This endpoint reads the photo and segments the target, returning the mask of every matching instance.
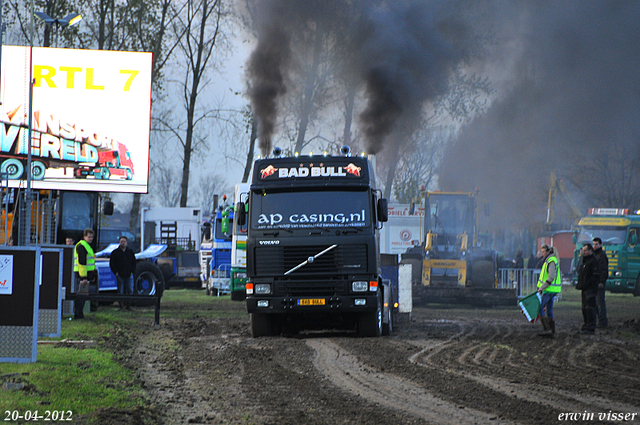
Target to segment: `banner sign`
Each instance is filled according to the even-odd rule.
[[[33,189],[47,189],[139,193],[146,193],[148,184],[151,80],[151,53],[45,48],[33,48],[32,70],[33,86],[31,128],[31,143],[28,138],[29,114],[29,47],[3,45],[0,88],[0,172],[7,174],[10,187],[26,187],[27,159],[30,145],[32,158],[31,176]]]
[[[13,256],[9,255],[0,255],[0,295],[12,295],[13,291]]]
[[[366,191],[331,191],[324,192],[324,196],[318,196],[318,192],[292,192],[270,193],[254,198],[252,205],[252,227],[259,230],[274,229],[317,229],[324,232],[327,228],[344,227],[355,229],[356,233],[361,228],[369,225],[371,221],[369,198]]]

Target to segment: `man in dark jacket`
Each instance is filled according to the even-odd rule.
[[[114,250],[110,256],[110,268],[116,277],[118,288],[118,293],[121,294],[129,295],[133,294],[133,277],[136,267],[136,259],[132,250],[127,246],[128,240],[126,236],[121,236],[119,239],[119,247]],[[127,302],[123,305],[128,311],[130,309],[131,302]],[[119,306],[123,307],[122,302]]]
[[[594,334],[596,326],[596,313],[597,309],[596,302],[600,273],[598,261],[595,256],[593,246],[589,243],[585,243],[581,250],[582,256],[582,260],[578,270],[578,280],[576,288],[582,291],[582,309],[584,324],[580,333],[589,334]]]
[[[523,269],[524,267],[523,251],[522,250],[518,250],[516,256],[512,261],[513,261],[513,268],[518,269]]]
[[[608,322],[606,309],[605,294],[606,283],[608,276],[608,258],[602,246],[601,238],[597,237],[593,239],[594,254],[599,264],[600,272],[598,289],[596,299],[597,327],[602,328],[608,327]]]

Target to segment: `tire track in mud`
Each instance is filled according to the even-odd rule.
[[[454,423],[463,425],[480,423],[511,424],[514,422],[499,420],[494,414],[490,414],[471,408],[462,409],[457,405],[434,396],[416,384],[394,375],[377,371],[359,362],[356,357],[345,350],[329,339],[314,339],[306,341],[308,345],[314,349],[316,353],[313,363],[317,370],[338,387],[355,394],[367,400],[384,406],[422,419],[430,423]]]
[[[495,346],[491,348],[477,345],[467,346],[470,342],[466,335],[457,335],[445,341],[419,340],[405,341],[409,343],[422,349],[408,358],[409,362],[429,369],[447,372],[473,381],[492,390],[512,398],[516,398],[535,403],[542,403],[560,411],[582,411],[586,408],[598,408],[602,411],[612,410],[628,413],[637,413],[637,406],[616,402],[603,397],[593,396],[586,396],[539,383],[528,384],[502,378],[490,373],[498,366],[495,362],[499,349]],[[564,345],[568,350],[569,363],[571,367],[577,369],[578,362],[576,358],[582,350],[584,356],[585,341],[577,345],[565,344],[555,341],[551,356],[557,358]],[[528,372],[542,365],[529,362],[514,362],[512,353],[508,353],[506,362],[510,368],[517,372]],[[452,358],[461,369],[456,371],[451,362],[443,362],[439,358]],[[591,348],[587,348],[586,356],[590,352]],[[489,340],[494,339],[494,335],[490,335]],[[471,333],[479,333],[474,329]]]
[[[525,353],[510,351],[513,342],[530,339],[532,335],[531,330],[521,326],[511,326],[505,322],[496,322],[490,323],[480,322],[473,326],[465,322],[457,324],[464,334],[458,333],[444,342],[439,342],[436,347],[432,346],[424,355],[431,364],[448,364],[448,369],[457,367],[461,370],[470,370],[472,374],[495,375],[497,367],[507,368],[500,375],[504,376],[507,370],[517,375],[531,375],[532,371],[542,370],[544,364],[551,364],[554,368],[554,375],[568,373],[575,376],[584,386],[596,388],[602,399],[606,401],[606,394],[619,394],[619,387],[625,388],[625,404],[640,398],[640,390],[638,386],[640,379],[634,366],[638,363],[637,355],[624,347],[624,342],[605,338],[589,339],[564,333],[552,340],[534,336],[537,340],[532,350]],[[545,375],[542,383],[550,388],[563,387],[562,383],[553,376]],[[615,359],[615,362],[607,364],[610,359]],[[477,342],[468,346],[472,339]],[[509,339],[503,335],[510,335]]]

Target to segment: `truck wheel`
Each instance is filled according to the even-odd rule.
[[[158,266],[149,261],[139,261],[136,266],[136,272],[134,278],[134,293],[142,295],[155,295],[157,291],[162,291],[164,281],[162,273]]]
[[[392,306],[389,306],[387,310],[387,322],[389,323],[383,323],[382,326],[382,335],[387,336],[391,335],[391,334],[393,330],[393,323]]]
[[[101,176],[102,179],[106,180],[110,179],[111,174],[108,168],[104,168],[102,171]]]
[[[127,169],[126,172],[126,179],[128,180],[132,180],[133,174],[133,172],[129,169]]]
[[[380,296],[378,296],[377,301],[377,308],[375,312],[368,312],[360,314],[358,323],[359,333],[360,337],[377,337],[381,336],[382,332],[382,312]]]
[[[11,180],[20,179],[24,171],[24,167],[21,161],[14,158],[11,158],[4,161],[0,167],[0,171],[7,174],[7,178]]]
[[[250,316],[251,329],[251,333],[254,338],[265,336],[273,336],[273,331],[271,315],[265,314],[255,313],[251,313]]]
[[[494,288],[495,280],[494,265],[492,261],[484,260],[479,260],[472,263],[472,278],[474,287],[490,288]]]
[[[36,180],[43,180],[45,176],[46,167],[45,164],[40,161],[33,161],[32,163],[32,167],[31,174],[33,179]]]

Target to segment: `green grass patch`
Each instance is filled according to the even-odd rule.
[[[145,404],[144,392],[135,384],[132,372],[119,364],[113,358],[113,354],[105,351],[98,346],[88,347],[81,349],[50,345],[39,345],[37,362],[29,364],[14,364],[6,363],[0,364],[0,375],[20,373],[18,377],[7,377],[2,380],[22,383],[26,386],[20,391],[0,391],[0,403],[4,410],[34,411],[55,410],[71,411],[74,416],[91,412],[101,407],[114,406],[124,409],[134,408]],[[38,404],[44,402],[48,404]]]
[[[126,351],[134,342],[131,336],[131,329],[151,329],[154,322],[154,307],[133,307],[133,311],[121,311],[115,305],[101,306],[98,311],[87,314],[85,320],[71,320],[67,317],[63,319],[61,338],[41,338],[48,341],[69,340],[95,341],[96,345],[50,345],[38,344],[37,363],[0,363],[0,376],[11,375],[0,378],[0,386],[5,382],[25,384],[22,390],[0,391],[0,405],[3,410],[33,411],[58,410],[71,411],[74,417],[93,412],[101,408],[135,410],[145,406],[149,403],[133,372],[118,360],[118,356],[126,356]],[[180,319],[199,317],[208,318],[236,318],[246,321],[247,315],[244,302],[231,302],[229,296],[215,297],[207,296],[204,290],[172,289],[164,292],[160,313],[161,320]],[[178,346],[172,341],[163,341],[165,350],[175,350]]]

